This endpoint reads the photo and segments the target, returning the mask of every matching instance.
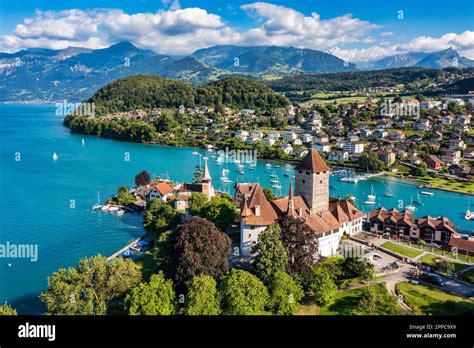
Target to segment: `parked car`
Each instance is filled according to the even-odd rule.
[[[442,278],[439,276],[434,274],[423,272],[420,277],[420,279],[438,286],[444,286],[444,282]]]

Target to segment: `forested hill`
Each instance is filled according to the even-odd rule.
[[[95,103],[96,113],[100,115],[120,111],[128,111],[143,108],[156,108],[160,107],[169,108],[182,106],[191,107],[198,105],[205,106],[226,106],[240,108],[277,108],[289,105],[289,100],[285,97],[278,94],[268,87],[254,80],[238,77],[230,77],[203,86],[195,87],[185,82],[169,79],[154,75],[136,75],[117,80],[101,88],[87,101]]]

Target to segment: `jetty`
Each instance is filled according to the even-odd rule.
[[[130,249],[130,247],[139,242],[143,237],[139,237],[128,244],[113,254],[111,256],[107,257],[107,261],[111,261],[112,260],[118,256],[125,251],[129,249]]]

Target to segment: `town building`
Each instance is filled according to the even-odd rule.
[[[235,189],[235,196],[243,200],[241,204],[241,222],[240,227],[241,245],[241,253],[245,256],[252,255],[252,248],[258,241],[259,235],[265,232],[269,226],[285,216],[291,216],[303,219],[317,235],[319,244],[319,255],[324,256],[335,255],[340,246],[343,234],[353,234],[362,231],[362,219],[366,216],[347,200],[333,198],[329,197],[329,184],[330,170],[316,150],[312,149],[295,168],[295,190],[294,195],[291,183],[288,197],[278,199],[270,201],[265,197],[263,190],[259,184],[238,184]]]
[[[401,239],[416,240],[422,239],[426,242],[439,244],[441,245],[448,244],[451,238],[457,233],[452,222],[448,219],[444,217],[440,217],[434,218],[429,215],[416,219],[412,213],[406,210],[400,211],[394,208],[389,210],[382,207],[370,212],[368,221],[370,225],[371,232]]]

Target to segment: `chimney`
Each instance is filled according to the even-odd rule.
[[[254,210],[255,208],[255,216],[258,216],[256,217],[260,216],[260,205],[255,205]]]

